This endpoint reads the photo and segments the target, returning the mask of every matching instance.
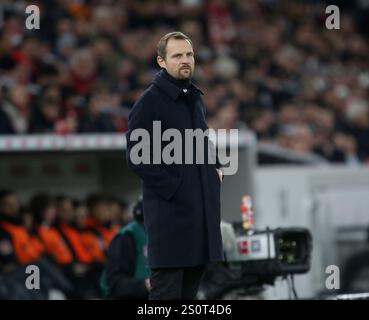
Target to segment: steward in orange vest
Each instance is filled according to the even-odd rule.
[[[100,293],[98,285],[99,279],[98,277],[102,270],[105,257],[102,244],[98,237],[93,233],[80,226],[77,212],[77,208],[71,198],[64,196],[57,196],[58,220],[58,229],[67,243],[73,254],[75,259],[85,270],[81,286],[84,286],[88,290],[92,290],[97,295],[101,294]]]
[[[96,262],[103,264],[105,261],[104,245],[104,241],[99,238],[94,232],[89,229],[85,227],[85,223],[86,217],[87,212],[86,207],[79,202],[74,200],[76,219],[75,225],[76,223],[78,230],[80,230],[82,241],[85,247],[91,254]]]
[[[72,252],[68,246],[62,235],[55,225],[56,215],[57,214],[55,205],[51,197],[46,194],[37,194],[30,200],[30,210],[34,220],[34,228],[38,237],[44,246],[47,256],[56,264],[63,268],[63,269],[74,262],[74,258]]]
[[[0,256],[3,263],[10,262],[15,262],[24,265],[30,264],[38,260],[41,256],[43,251],[39,246],[39,242],[36,247],[34,240],[33,242],[31,238],[26,229],[22,224],[22,222],[19,218],[15,217],[10,217],[0,213]]]
[[[24,265],[30,264],[40,258],[42,254],[42,250],[40,247],[36,246],[34,241],[32,241],[27,229],[23,226],[22,221],[18,214],[19,210],[19,205],[15,194],[9,190],[4,190],[0,192],[0,259],[1,265],[12,263]]]
[[[85,221],[85,227],[92,231],[94,233],[103,241],[104,245],[104,251],[106,252],[113,237],[119,231],[120,227],[116,225],[113,225],[113,218],[109,201],[109,199],[103,195],[99,194],[93,194],[88,197],[87,202],[88,214]]]
[[[4,273],[3,288],[9,294],[8,298],[41,299],[47,299],[49,290],[54,289],[60,290],[65,293],[69,293],[72,288],[71,284],[64,276],[44,255],[44,246],[36,234],[30,233],[33,224],[26,224],[25,215],[19,216],[18,201],[14,192],[8,190],[0,191],[0,271]],[[39,293],[33,292],[26,292],[30,290],[25,288],[21,289],[24,285],[25,277],[25,268],[31,264],[37,266],[42,274]],[[17,288],[15,292],[12,288]]]

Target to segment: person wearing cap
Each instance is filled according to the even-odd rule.
[[[107,258],[105,269],[101,277],[100,286],[103,291],[105,297],[109,299],[133,299],[144,300],[148,298],[150,286],[149,279],[149,271],[147,259],[147,236],[143,224],[144,220],[143,216],[142,197],[140,197],[134,206],[133,211],[133,219],[126,225],[121,228],[113,238],[108,249]]]

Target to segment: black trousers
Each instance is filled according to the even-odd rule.
[[[149,300],[191,300],[195,299],[200,285],[205,268],[205,264],[193,267],[151,269],[150,279],[151,289],[149,295]]]

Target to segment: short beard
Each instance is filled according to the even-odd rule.
[[[188,76],[183,76],[181,72],[182,72],[183,68],[182,70],[179,70],[178,73],[178,79],[183,79],[181,80],[189,79],[191,78],[193,74],[192,69],[188,69],[189,71]]]

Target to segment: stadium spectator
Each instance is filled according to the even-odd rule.
[[[8,134],[17,133],[27,133],[29,128],[30,106],[30,96],[26,86],[22,85],[13,85],[9,90],[7,100],[6,98],[2,105],[2,109],[0,113],[0,121],[1,125],[0,132]]]
[[[2,190],[0,194],[0,220],[2,248],[9,248],[9,250],[2,250],[2,259],[4,263],[13,263],[25,265],[33,263],[41,257],[41,253],[37,248],[33,247],[30,240],[30,236],[26,229],[23,225],[23,221],[19,215],[19,205],[18,200],[14,192],[10,190]]]
[[[27,228],[32,229],[30,224],[23,225],[25,221],[19,214],[19,207],[18,200],[14,192],[10,190],[1,190],[0,194],[0,277],[4,278],[1,282],[1,292],[5,292],[6,299],[48,299],[51,290],[59,290],[62,298],[64,292],[67,296],[71,291],[72,287],[68,280],[44,255],[44,249],[40,240],[35,237],[35,233],[30,234]],[[37,266],[42,274],[42,279],[40,276],[40,290],[28,290],[24,283],[27,265],[33,265]]]
[[[43,13],[40,33],[23,28],[24,1],[16,1],[4,7],[4,17],[0,34],[0,134],[43,133],[54,133],[58,134],[104,132],[126,132],[129,110],[157,71],[155,60],[155,45],[162,34],[178,29],[192,37],[197,54],[195,80],[203,90],[209,124],[215,128],[247,128],[255,131],[259,139],[294,150],[303,148],[305,153],[317,153],[332,162],[349,164],[369,162],[369,146],[367,137],[369,129],[368,99],[369,77],[369,53],[367,13],[359,0],[349,8],[341,1],[341,27],[339,31],[324,29],[326,2],[308,1],[301,2],[291,1],[238,0],[230,1],[186,1],[176,0],[160,3],[155,0],[140,2],[129,0],[124,2],[100,0],[89,2],[38,1]],[[303,130],[306,139],[311,134],[314,138],[303,146],[285,143],[287,131],[290,139],[299,138]],[[312,106],[330,123],[322,124],[319,116],[311,118],[304,112]],[[284,121],[293,122],[286,130]]]
[[[95,234],[86,230],[79,224],[79,220],[72,199],[65,196],[61,195],[56,197],[56,201],[58,220],[58,229],[65,240],[73,255],[75,264],[74,265],[72,279],[77,283],[76,290],[81,297],[88,298],[95,298],[99,296],[98,277],[102,269],[102,266],[104,259],[102,248]]]
[[[130,222],[133,218],[133,213],[129,210],[129,206],[127,202],[119,200],[116,196],[112,196],[110,197],[109,198],[110,208],[112,215],[112,225],[115,225],[120,227],[124,226]]]
[[[113,218],[108,197],[101,194],[95,193],[88,196],[86,202],[88,210],[88,214],[84,226],[99,236],[104,245],[104,251],[106,251],[115,233],[119,230],[119,226],[113,225]]]

